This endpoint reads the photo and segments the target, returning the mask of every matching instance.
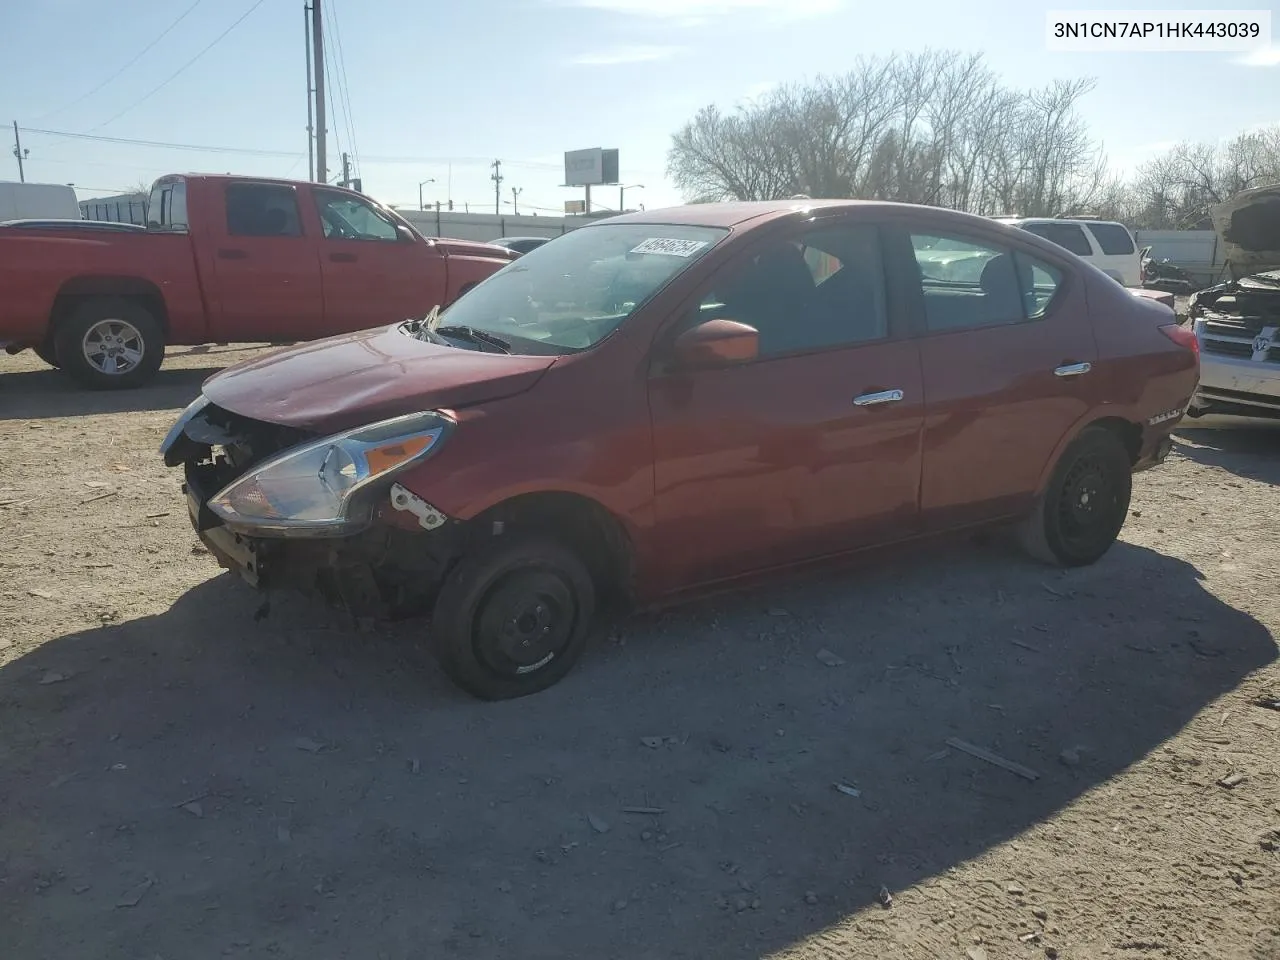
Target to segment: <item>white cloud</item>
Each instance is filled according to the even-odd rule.
[[[682,47],[668,46],[626,46],[599,50],[581,54],[573,58],[571,62],[576,65],[595,66],[605,66],[658,61],[672,58],[683,51]]]
[[[1236,58],[1234,62],[1240,65],[1256,67],[1274,67],[1280,64],[1280,47],[1274,46],[1252,50]]]
[[[845,5],[846,0],[560,0],[578,6],[632,16],[679,22],[685,25],[695,25],[734,16],[768,19],[772,21],[801,19],[835,12]]]

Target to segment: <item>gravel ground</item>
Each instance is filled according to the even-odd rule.
[[[411,624],[357,634],[303,600],[283,598],[258,622],[256,598],[197,548],[173,475],[158,462],[156,444],[207,373],[246,352],[218,347],[177,353],[150,389],[113,395],[79,393],[29,355],[0,359],[0,950],[6,960],[98,958],[669,958],[1280,958],[1280,713],[1254,702],[1280,693],[1276,638],[1280,628],[1280,429],[1185,429],[1168,464],[1140,476],[1122,542],[1097,566],[1067,573],[1036,566],[995,544],[967,543],[881,555],[873,563],[608,625],[570,679],[533,699],[482,705],[453,690],[422,652]],[[1033,781],[947,745],[953,737],[1034,770]]]

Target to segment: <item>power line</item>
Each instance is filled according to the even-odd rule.
[[[337,47],[339,90],[351,151],[355,159],[355,170],[358,175],[361,171],[360,158],[354,127],[354,120],[352,111],[340,27],[338,21],[336,0],[330,0],[329,10]]]
[[[329,115],[335,118],[338,116],[334,101],[335,86],[331,79],[330,66],[334,58],[331,54],[331,43],[330,34],[326,33],[323,38],[324,50],[324,65],[325,85],[327,89]],[[342,153],[342,137],[339,129],[333,129],[334,142],[340,157]]]
[[[101,134],[84,133],[46,128],[20,126],[21,132],[39,135],[162,149],[172,149],[221,153],[295,158],[298,151],[289,151],[215,145],[205,145],[112,136]],[[395,164],[448,164],[469,165],[490,167],[493,161],[489,158],[474,156],[404,156],[370,155],[364,158],[374,163]],[[504,159],[502,165],[523,168],[562,170],[561,165],[542,161]]]
[[[212,41],[164,81],[137,100],[107,120],[90,128],[90,132],[97,130],[112,123],[147,100],[166,86],[196,62],[206,53],[215,46],[260,6],[266,1],[257,0],[250,8]]]
[[[195,2],[138,53],[117,70],[92,89],[64,106],[43,114],[33,122],[40,122],[52,116],[71,108],[96,93],[119,76],[152,49],[185,19],[192,12],[198,7],[203,0],[195,0]]]
[[[99,142],[104,142],[135,146],[208,152],[281,157],[293,158],[298,155],[298,151],[287,151],[191,144],[118,137],[105,135],[56,130],[32,127],[19,127],[23,132],[42,135]]]

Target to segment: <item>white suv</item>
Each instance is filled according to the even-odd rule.
[[[1129,230],[1120,223],[1095,220],[1056,218],[1027,218],[997,217],[996,221],[1028,231],[1053,242],[1093,264],[1124,286],[1135,288],[1142,286],[1141,255]]]

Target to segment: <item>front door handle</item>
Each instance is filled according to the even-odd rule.
[[[222,259],[232,260],[235,259],[247,259],[248,255],[244,250],[231,248],[220,248],[217,252],[217,256]]]
[[[1071,377],[1083,375],[1091,370],[1091,364],[1087,362],[1078,362],[1059,366],[1054,371],[1055,376],[1062,377]]]
[[[357,256],[351,253],[334,252],[329,254],[329,259],[333,262],[357,262]]]
[[[857,396],[853,400],[854,405],[861,406],[870,406],[901,401],[904,396],[903,391],[899,389],[888,390],[868,393]]]

